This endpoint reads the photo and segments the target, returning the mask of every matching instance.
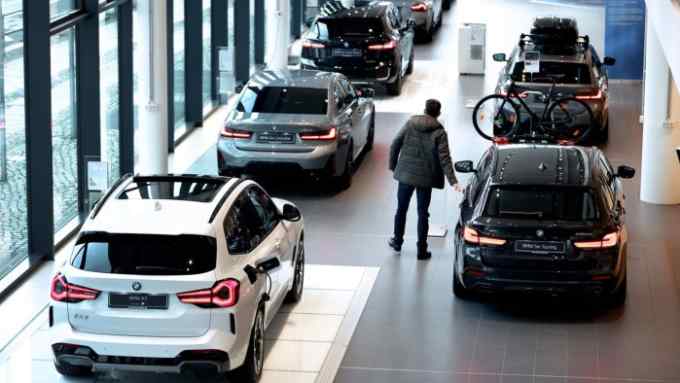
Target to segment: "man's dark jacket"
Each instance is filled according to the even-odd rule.
[[[399,182],[416,187],[435,188],[442,189],[444,185],[444,176],[448,178],[450,184],[455,185],[457,181],[449,149],[447,133],[437,119],[427,115],[419,115],[411,118],[401,130],[391,145],[389,167],[394,173],[394,178]]]

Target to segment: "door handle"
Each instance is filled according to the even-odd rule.
[[[281,247],[281,241],[279,240],[278,239],[275,243],[275,247],[278,251]]]

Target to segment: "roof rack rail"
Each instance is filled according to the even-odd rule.
[[[319,14],[322,16],[331,16],[340,11],[349,9],[340,1],[336,0],[332,0],[330,1],[326,1],[319,9]]]
[[[219,201],[215,206],[211,215],[208,223],[213,223],[214,220],[222,207],[226,201],[236,188],[240,185],[249,179],[240,178],[236,180],[227,190],[222,196]]]
[[[518,44],[521,50],[524,50],[528,44],[533,44],[538,49],[552,53],[559,53],[574,52],[578,49],[587,49],[590,44],[590,39],[588,35],[578,36],[572,41],[565,41],[565,39],[558,35],[550,34],[526,34],[522,33],[520,37]]]
[[[119,186],[125,181],[134,176],[130,173],[127,173],[122,176],[110,187],[106,193],[95,205],[91,213],[89,218],[92,219],[96,218],[101,209],[108,199]]]

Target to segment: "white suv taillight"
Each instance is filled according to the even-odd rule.
[[[68,283],[65,277],[61,274],[57,274],[51,281],[50,297],[54,300],[59,302],[78,303],[87,300],[96,300],[101,291]]]
[[[239,297],[239,290],[240,284],[237,280],[231,279],[228,279],[217,282],[212,288],[179,293],[177,295],[178,299],[183,303],[192,304],[205,308],[226,308],[231,307],[237,304]]]

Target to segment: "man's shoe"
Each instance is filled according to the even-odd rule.
[[[417,257],[418,260],[427,260],[431,258],[432,256],[431,252],[427,251],[419,251]]]
[[[397,242],[395,238],[391,238],[388,243],[389,246],[396,252],[401,252],[402,245]]]

